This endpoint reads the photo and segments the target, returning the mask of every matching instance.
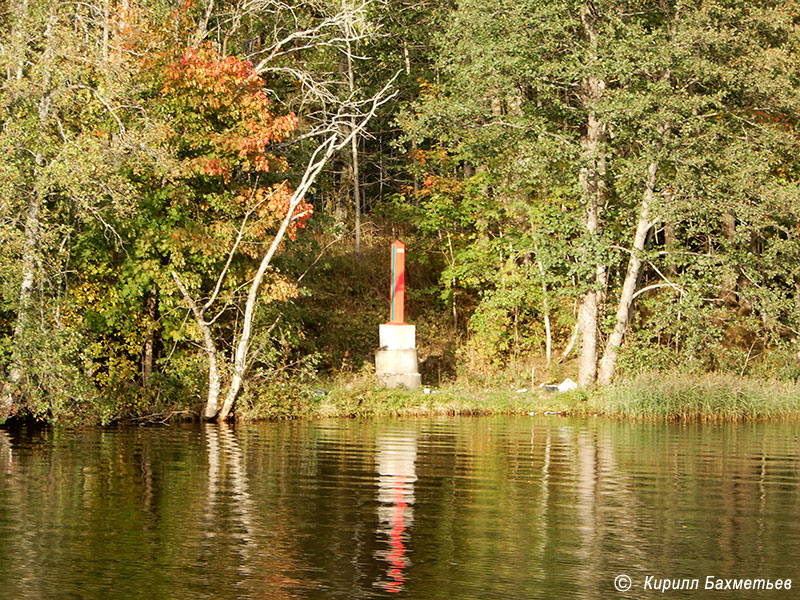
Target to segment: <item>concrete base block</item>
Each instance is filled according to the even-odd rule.
[[[415,325],[403,324],[386,323],[379,325],[379,344],[382,349],[393,350],[402,350],[415,348]]]
[[[415,389],[421,387],[421,377],[418,371],[418,357],[415,345],[415,325],[387,323],[380,325],[379,334],[381,348],[375,352],[376,377],[388,388],[405,387],[409,389]]]
[[[408,389],[417,389],[421,387],[421,375],[418,373],[408,373],[406,374],[390,374],[378,375],[378,379],[388,388],[391,389],[399,387],[404,387]]]
[[[421,387],[421,377],[418,371],[418,363],[417,350],[413,348],[392,350],[386,349],[379,349],[375,353],[376,376],[387,388],[405,387],[409,389],[416,389]]]
[[[418,365],[417,350],[413,348],[397,350],[380,349],[375,352],[375,358],[376,374],[380,376],[386,374],[412,374],[418,372]]]

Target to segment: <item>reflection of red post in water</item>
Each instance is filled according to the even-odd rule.
[[[403,570],[405,566],[404,554],[405,548],[402,538],[405,530],[404,513],[407,506],[404,497],[404,489],[405,479],[401,476],[396,476],[394,488],[394,507],[392,513],[392,527],[389,533],[392,550],[386,557],[391,566],[388,575],[394,580],[386,583],[385,589],[390,592],[400,592],[405,581]]]
[[[414,520],[413,509],[415,500],[414,495],[414,484],[417,480],[414,463],[417,455],[416,432],[410,431],[394,431],[378,436],[376,440],[378,483],[378,513],[379,525],[376,533],[384,540],[381,549],[376,551],[375,557],[383,563],[383,576],[374,584],[391,593],[401,593],[408,583],[410,575],[410,551],[407,542]]]

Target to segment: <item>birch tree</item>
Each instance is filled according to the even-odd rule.
[[[249,198],[250,207],[243,216],[227,256],[214,277],[213,289],[201,300],[195,300],[183,274],[176,268],[171,269],[171,276],[189,308],[202,335],[203,345],[208,362],[208,393],[204,414],[206,418],[228,419],[242,386],[247,368],[259,295],[274,257],[287,236],[292,238],[314,209],[305,200],[309,191],[332,156],[346,148],[392,94],[388,84],[372,98],[340,102],[337,113],[302,133],[301,139],[317,143],[295,187],[290,190],[288,182],[278,180],[254,194],[243,187],[240,198]],[[266,85],[261,73],[267,71],[262,63],[256,65],[203,49],[189,50],[167,75],[165,91],[175,87],[178,110],[190,109],[186,117],[176,112],[178,123],[185,119],[186,125],[177,140],[189,140],[183,161],[187,168],[202,171],[204,175],[227,180],[243,169],[249,169],[256,177],[249,185],[258,185],[258,172],[273,173],[289,168],[286,159],[273,153],[267,146],[272,142],[282,143],[296,122],[295,115],[277,116],[270,112],[268,99],[259,88]],[[223,312],[239,301],[236,293],[221,294],[237,256],[246,247],[256,260],[255,271],[244,286],[248,293],[242,298],[241,319],[234,330],[229,368],[222,369],[224,357],[212,327]],[[264,114],[253,116],[260,129],[254,132],[247,118],[243,121],[245,128],[241,138],[236,137],[242,115],[241,105],[254,106]],[[262,242],[255,244],[252,235],[253,229],[272,232],[272,239],[261,252]],[[219,83],[220,71],[229,72],[231,90]],[[248,85],[252,89],[239,101],[233,101]],[[215,304],[223,294],[227,303],[218,310]],[[214,317],[206,316],[213,309],[218,311]],[[220,122],[231,124],[220,130]],[[192,279],[204,279],[194,272]],[[277,42],[273,52],[283,46]],[[264,216],[269,218],[265,230]],[[220,406],[224,383],[224,400]]]
[[[219,288],[226,275],[231,258],[236,251],[239,238],[230,253],[229,258],[219,275],[217,285],[209,300],[203,307],[199,308],[186,289],[176,271],[171,271],[176,284],[189,305],[203,335],[204,343],[209,362],[209,391],[204,414],[207,419],[226,420],[231,412],[244,380],[253,328],[253,318],[264,276],[293,222],[301,216],[296,211],[323,168],[335,153],[346,147],[351,141],[366,125],[381,105],[391,97],[389,85],[371,99],[366,112],[355,127],[347,127],[345,134],[340,130],[348,122],[343,120],[334,120],[320,143],[312,154],[299,183],[291,194],[286,212],[266,251],[261,258],[255,275],[249,283],[242,324],[236,335],[235,351],[232,360],[230,381],[227,387],[224,403],[219,408],[219,398],[221,389],[216,346],[210,328],[211,324],[205,318],[205,311],[212,306]],[[343,113],[348,120],[350,115]]]
[[[746,265],[763,264],[756,248],[788,249],[783,238],[793,238],[784,222],[795,217],[791,177],[777,173],[775,165],[785,164],[798,139],[794,132],[796,86],[791,80],[790,57],[797,43],[791,24],[797,16],[797,7],[760,2],[745,9],[728,4],[669,2],[655,4],[601,1],[552,4],[534,1],[487,6],[463,1],[454,12],[437,60],[442,79],[409,112],[405,128],[420,147],[447,153],[450,163],[484,164],[490,176],[483,202],[487,216],[505,212],[502,237],[519,252],[520,209],[515,212],[504,198],[515,197],[536,207],[559,205],[561,217],[539,224],[537,231],[555,245],[568,241],[559,261],[548,261],[560,292],[577,300],[578,378],[582,386],[593,384],[597,373],[600,338],[605,342],[598,383],[612,382],[631,329],[637,298],[653,307],[670,306],[671,322],[661,320],[661,309],[651,307],[652,322],[666,329],[687,321],[680,309],[681,299],[692,303],[694,319],[713,314],[717,297],[741,316],[758,313],[766,336],[779,344],[774,335],[783,327],[785,338],[793,327],[788,294],[772,314],[759,299],[769,286]],[[696,320],[690,337],[707,348],[712,344],[736,345],[735,331],[721,316],[713,318],[713,339],[702,341],[709,327]],[[646,326],[636,342],[667,351],[660,333],[647,343]],[[459,260],[474,260],[477,242]],[[788,274],[769,268],[781,282],[792,278]],[[783,197],[783,209],[762,199]],[[527,249],[534,256],[543,251],[541,245]],[[682,347],[670,333],[673,351]]]
[[[63,323],[67,258],[72,234],[90,220],[106,228],[110,211],[124,212],[129,205],[130,188],[117,169],[132,148],[125,125],[127,110],[119,108],[121,98],[129,98],[125,82],[131,68],[127,55],[108,50],[126,45],[128,32],[112,26],[109,4],[60,5],[36,0],[15,1],[0,34],[0,62],[4,76],[0,93],[0,148],[6,157],[0,170],[2,174],[3,259],[16,268],[3,272],[3,297],[14,306],[15,321],[0,406],[5,415],[18,409],[16,399],[24,386],[26,395],[42,399],[38,409],[44,414],[60,401],[48,395],[70,395],[57,369],[60,339],[73,335]],[[46,359],[40,347],[44,341],[52,345]],[[113,15],[119,16],[122,9],[114,7]],[[116,236],[110,227],[106,233]]]

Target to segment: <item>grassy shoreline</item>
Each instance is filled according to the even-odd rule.
[[[660,374],[648,373],[609,387],[561,393],[510,389],[484,389],[450,384],[426,393],[422,390],[382,390],[373,378],[334,382],[327,389],[301,393],[291,400],[263,398],[247,401],[239,408],[238,419],[248,421],[301,418],[434,416],[439,415],[526,415],[603,416],[643,422],[727,422],[761,420],[800,419],[800,384],[775,381],[763,381],[723,374],[690,375],[679,373]]]
[[[638,421],[721,422],[792,419],[800,419],[800,383],[774,380],[764,380],[719,373],[692,375],[678,373],[660,374],[648,373],[601,391],[605,411],[609,414]]]

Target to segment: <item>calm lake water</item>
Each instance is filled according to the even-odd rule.
[[[3,598],[406,598],[459,600],[473,598],[709,598],[800,597],[800,425],[782,423],[711,426],[640,425],[600,419],[576,420],[537,417],[291,422],[225,427],[210,425],[72,430],[0,429],[0,593]],[[792,591],[703,591],[705,577],[792,579]],[[699,578],[699,590],[660,593],[643,589],[647,578]],[[632,577],[632,590],[616,592],[613,581],[621,573]]]

